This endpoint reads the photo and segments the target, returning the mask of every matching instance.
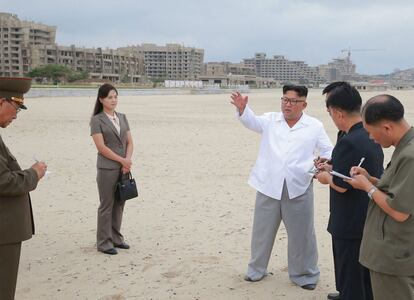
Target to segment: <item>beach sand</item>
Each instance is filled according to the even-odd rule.
[[[257,155],[260,136],[244,128],[237,120],[228,94],[212,95],[134,96],[123,97],[121,90],[118,110],[127,114],[135,144],[133,174],[139,185],[139,197],[126,203],[122,231],[131,250],[121,250],[115,257],[96,252],[96,216],[99,203],[96,184],[96,150],[89,133],[89,121],[95,97],[27,98],[28,110],[21,112],[10,127],[1,131],[1,135],[24,169],[33,164],[33,156],[46,161],[51,172],[31,194],[37,234],[30,240],[23,243],[16,299],[325,299],[327,293],[335,290],[330,236],[326,230],[328,215],[328,188],[315,182],[315,224],[319,253],[320,281],[315,291],[305,291],[289,281],[287,270],[287,236],[283,223],[279,229],[268,269],[272,273],[259,283],[250,283],[243,280],[250,254],[250,242],[255,192],[246,182]],[[279,109],[281,90],[252,91],[249,95],[250,107],[258,114]],[[322,120],[332,141],[336,139],[336,129],[326,111],[320,89],[310,92],[307,113]],[[388,91],[402,100],[406,107],[408,120],[414,124],[414,104],[412,91]],[[364,100],[378,93],[362,93]],[[387,162],[391,152],[387,149],[386,156]]]

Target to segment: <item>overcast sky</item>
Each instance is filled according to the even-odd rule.
[[[269,58],[274,55],[282,55],[291,60],[303,60],[311,66],[328,63],[332,58],[343,56],[342,49],[376,49],[378,50],[352,51],[351,58],[357,65],[357,72],[365,74],[378,74],[392,72],[395,68],[404,69],[414,67],[414,0],[380,0],[374,1],[352,0],[319,0],[315,1],[297,0],[203,0],[154,0],[150,1],[138,0],[73,0],[69,1],[45,0],[0,0],[0,11],[17,14],[18,18],[57,26],[57,43],[63,45],[72,45],[91,47],[108,47],[113,48],[144,43],[177,43],[205,49],[204,61],[225,61],[238,62],[245,58],[253,57],[255,52],[266,52]]]

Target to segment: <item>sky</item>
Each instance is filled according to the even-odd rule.
[[[256,52],[265,52],[267,56],[282,55],[291,60],[301,60],[312,66],[329,63],[330,59],[347,56],[343,49],[351,49],[351,58],[356,65],[358,73],[371,75],[391,73],[396,69],[402,70],[414,67],[414,1],[408,0],[348,0],[307,0],[203,0],[154,0],[150,1],[138,0],[73,0],[69,1],[35,0],[0,0],[0,11],[16,14],[21,19],[57,26],[56,42],[60,45],[72,45],[88,47],[105,47],[114,48],[145,43],[153,43],[161,45],[173,43],[204,49],[204,62],[219,61],[241,62],[243,58],[252,58]]]

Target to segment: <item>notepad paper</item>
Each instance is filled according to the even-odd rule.
[[[331,174],[338,177],[345,179],[352,179],[351,177],[344,175],[335,171],[330,171],[330,175]]]

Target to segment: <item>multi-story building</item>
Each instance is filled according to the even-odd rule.
[[[55,44],[56,27],[37,23],[19,20],[17,15],[6,13],[0,13],[0,76],[22,76],[30,70],[29,55],[31,46],[49,44]]]
[[[95,79],[104,79],[113,81],[138,82],[144,74],[144,66],[142,56],[122,50],[95,48],[82,48],[73,46],[61,46],[54,44],[46,44],[44,45],[38,45],[30,47],[30,66],[33,68],[49,64],[56,64],[68,66],[75,71],[85,71],[89,73],[89,77]]]
[[[278,81],[283,82],[315,83],[323,82],[324,80],[319,74],[317,67],[311,67],[302,61],[291,61],[280,55],[276,55],[271,58],[267,58],[265,53],[256,53],[254,58],[243,59],[245,66],[254,68],[257,76],[267,78],[271,78]]]
[[[243,63],[220,62],[209,62],[204,64],[203,65],[203,69],[202,74],[207,76],[226,75],[232,74],[235,75],[257,75],[255,74],[255,70],[252,66],[247,66]]]
[[[324,78],[327,82],[338,81],[338,80],[349,81],[354,79],[358,76],[356,72],[356,65],[352,63],[352,61],[348,58],[336,58],[327,64],[318,66],[319,70],[319,75]]]
[[[76,71],[87,71],[91,78],[107,79],[115,81],[124,80],[132,82],[136,82],[145,75],[151,79],[189,80],[196,79],[201,75],[203,66],[204,50],[191,47],[187,47],[177,44],[168,44],[164,46],[160,46],[153,44],[145,44],[115,49],[89,48],[84,48],[73,46],[64,46],[55,44],[56,27],[33,22],[19,20],[16,14],[0,13],[0,76],[22,76],[34,68],[49,64],[56,64],[65,65]]]
[[[243,63],[217,62],[209,62],[203,65],[203,71],[199,78],[204,84],[209,85],[214,85],[222,87],[235,87],[238,89],[243,88],[247,86],[255,88],[276,86],[274,85],[278,84],[272,79],[268,78],[264,78],[256,76],[254,68],[247,66]]]
[[[0,13],[0,76],[22,76],[34,68],[50,64],[54,64],[65,65],[75,71],[84,71],[89,73],[90,78],[101,79],[106,79],[114,81],[121,81],[136,82],[145,74],[143,59],[142,55],[138,55],[130,51],[98,48],[82,48],[74,46],[60,46],[55,43],[56,27],[32,22],[19,20],[16,14]]]
[[[148,78],[152,79],[169,80],[193,80],[198,78],[202,71],[204,55],[204,50],[191,47],[187,47],[177,44],[167,44],[164,46],[160,46],[153,44],[144,44],[140,45],[119,48],[119,50],[124,50],[144,56],[145,72]]]

